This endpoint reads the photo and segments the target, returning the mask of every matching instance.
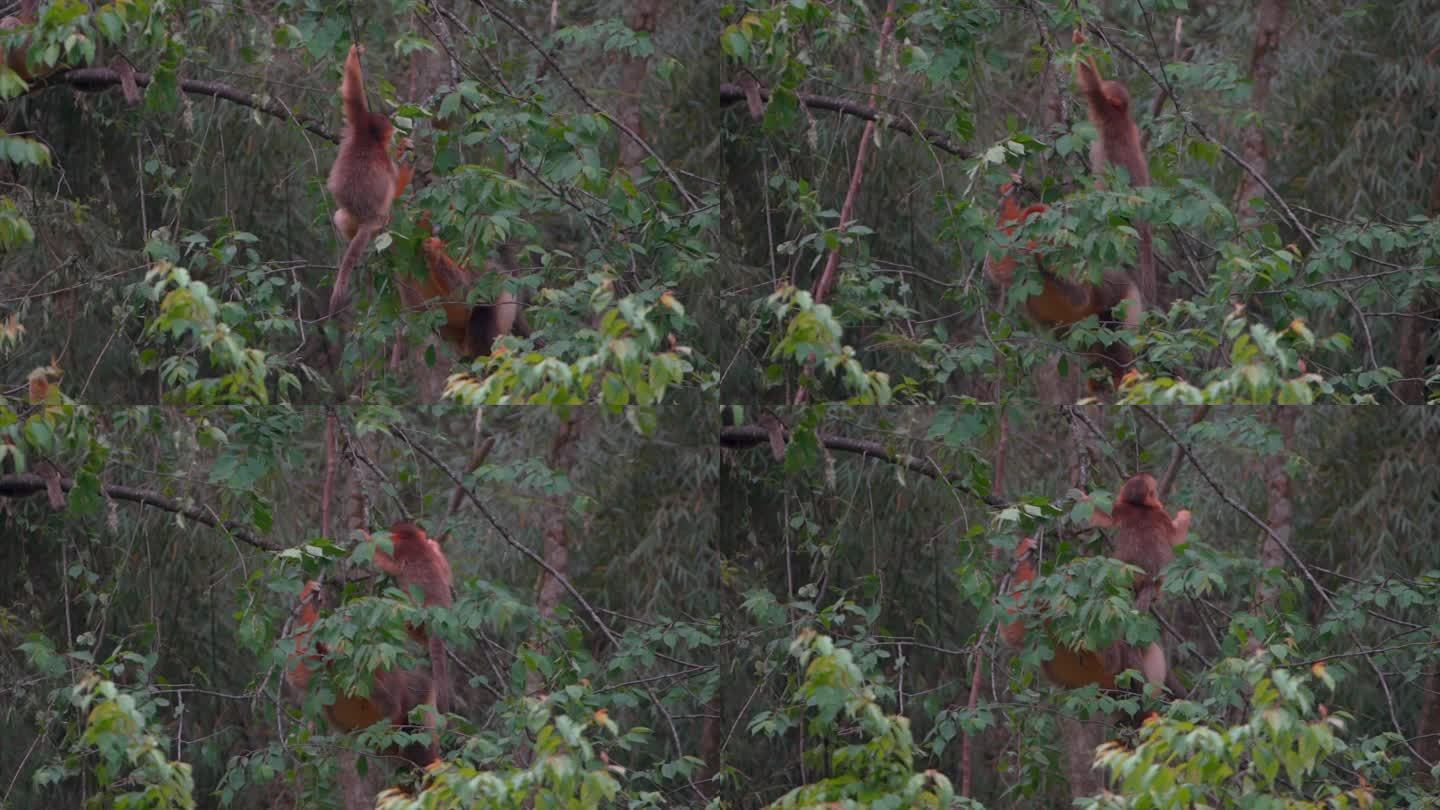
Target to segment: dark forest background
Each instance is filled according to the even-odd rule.
[[[1440,16],[1430,0],[1049,0],[716,2],[679,0],[195,3],[28,0],[0,11],[0,431],[0,735],[0,806],[238,807],[905,807],[1334,805],[1433,806],[1440,750],[1440,568],[1435,533],[1440,265]],[[413,610],[375,574],[362,536],[408,516],[442,538],[456,576],[456,605],[437,614],[458,696],[443,725],[444,766],[421,777],[391,767],[380,734],[340,735],[281,685],[304,580],[324,579],[353,642],[340,662],[365,681],[374,661],[415,663],[401,641]],[[1139,221],[1154,228],[1159,282],[1136,329],[1039,329],[982,269],[1014,244],[997,227],[1000,187],[1016,177],[1053,212],[1026,228],[1052,270],[1075,276],[1134,267]],[[324,318],[341,250],[324,181],[344,126],[336,87],[351,42],[364,44],[367,98],[412,142],[416,177],[351,283],[349,310]],[[1139,613],[1080,492],[1105,503],[1129,475],[1149,471],[1196,520],[1154,615]],[[423,218],[474,277],[466,304],[523,296],[532,330],[466,360],[436,334],[439,310],[401,304],[400,282],[422,276]],[[1053,688],[1041,670],[1056,640],[1164,642],[1189,700]],[[1154,184],[1137,190],[1088,160],[1095,133],[1072,77],[1082,57],[1128,87]],[[1093,341],[1125,342],[1136,362],[1119,392],[1084,384]],[[1017,615],[1009,559],[1024,536],[1041,545],[1035,600]],[[1022,649],[999,645],[996,628],[1020,614],[1031,630]]]

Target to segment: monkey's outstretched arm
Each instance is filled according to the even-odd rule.
[[[398,166],[396,179],[392,199],[398,199],[408,185],[412,178],[413,172],[413,165],[406,163]]]
[[[1188,530],[1191,524],[1192,514],[1189,510],[1180,510],[1176,515],[1172,523],[1175,531],[1171,541],[1172,546],[1181,544],[1185,542],[1188,534]]]
[[[1088,493],[1081,493],[1080,501],[1092,504],[1092,511],[1091,520],[1092,526],[1103,528],[1111,528],[1118,525],[1112,516],[1102,510],[1096,505],[1094,505]]]
[[[392,202],[399,198],[412,179],[414,166],[412,162],[403,162],[413,149],[413,143],[409,137],[402,137],[392,152],[391,157],[397,168],[395,180],[391,197]],[[428,211],[422,215],[425,228],[430,228]]]
[[[341,94],[347,121],[351,126],[359,126],[368,111],[364,93],[363,75],[360,63],[360,56],[365,50],[357,44],[352,46],[347,57],[341,87]]]
[[[1092,57],[1087,57],[1083,59],[1078,59],[1075,64],[1077,80],[1082,92],[1093,102],[1104,102],[1103,81]]]

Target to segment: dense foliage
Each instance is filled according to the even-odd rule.
[[[1440,19],[1431,0],[1134,0],[523,0],[197,3],[184,0],[20,0],[0,23],[0,556],[0,807],[951,807],[1428,806],[1440,777],[1440,478],[1435,475],[1440,395]],[[367,103],[393,120],[416,175],[351,282],[348,308],[326,313],[342,243],[325,181],[345,126],[336,87],[351,43],[363,44]],[[379,688],[376,670],[423,667],[422,625],[448,644],[457,699],[438,721],[444,757],[420,773],[395,768],[383,752],[415,734],[394,724],[338,734],[323,707]],[[1137,471],[1164,478],[1164,501],[1196,513],[1155,614],[1135,610],[1132,578],[1089,519]],[[1094,315],[1056,332],[1027,319],[1024,301],[1054,282],[1136,272],[1144,224],[1155,233],[1157,282],[1134,329]],[[1054,689],[1042,674],[1057,645],[1099,648],[1164,642],[1187,699],[1142,690]],[[475,277],[450,306],[473,318],[508,295],[523,299],[529,326],[464,359],[441,334],[447,307],[402,301],[402,289],[427,279],[427,236]],[[441,543],[455,573],[454,605],[421,608],[377,572],[373,554],[398,518],[418,518]],[[1091,160],[1096,133],[1074,71],[1086,59],[1128,88],[1153,183]],[[297,599],[307,579],[322,580],[332,602],[311,629],[328,659],[303,695],[284,685],[294,661]],[[997,219],[1006,183],[1049,207],[1010,234]],[[1095,346],[1128,347],[1136,359],[1116,392],[1090,359]],[[1039,574],[1016,600],[1011,561],[1022,537],[1037,539]],[[1024,255],[1006,291],[986,275],[1006,255]],[[1025,643],[1001,646],[996,629],[1019,620]]]

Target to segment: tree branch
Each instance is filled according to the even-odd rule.
[[[1184,450],[1177,446],[1173,451],[1171,460],[1158,485],[1159,495],[1162,501],[1168,497],[1170,491],[1173,486],[1185,457]],[[1210,409],[1210,405],[1202,405],[1191,415],[1190,426],[1192,427],[1205,419]]]
[[[1280,548],[1332,614],[1339,613],[1338,607],[1306,563],[1286,540],[1281,537],[1265,522],[1236,500],[1212,477],[1207,469],[1199,463],[1190,449],[1166,424],[1145,407],[1139,406],[1138,411],[1147,419],[1165,432],[1176,446],[1181,449],[1204,480],[1221,499],[1231,508],[1244,516],[1263,531],[1270,541]],[[1433,764],[1418,751],[1406,736],[1395,705],[1393,693],[1380,667],[1368,652],[1361,652],[1377,679],[1382,690],[1393,727],[1410,753],[1430,768]],[[1361,645],[1361,640],[1353,630],[1346,631],[1357,645]]]
[[[879,123],[889,129],[923,139],[941,151],[963,158],[973,157],[974,153],[948,139],[943,133],[932,129],[916,127],[908,121],[891,117],[881,118],[880,112],[876,108],[857,102],[852,102],[837,98],[804,93],[796,93],[796,98],[808,108],[827,110],[857,117],[863,120]],[[747,99],[742,87],[734,83],[722,83],[719,88],[721,105],[726,105]],[[771,90],[762,86],[759,90],[761,98],[768,101]]]
[[[521,36],[530,46],[555,72],[562,81],[579,99],[591,111],[607,120],[655,160],[677,191],[693,209],[701,208],[700,202],[689,192],[676,173],[660,155],[638,134],[617,117],[599,106],[569,77],[556,61],[550,52],[532,37],[525,26],[521,25],[504,13],[493,7],[485,0],[471,0],[493,18],[501,22]]]
[[[877,125],[877,120],[871,120],[866,123],[858,145],[853,169],[836,228],[836,244],[830,251],[824,268],[812,287],[811,295],[816,305],[822,304],[833,286],[841,252],[864,174],[866,161]],[[876,77],[870,87],[870,106],[877,109],[879,105],[879,77],[883,72],[888,46],[892,38],[895,25],[895,10],[896,0],[889,0],[885,10],[877,56]],[[816,361],[815,353],[811,353],[805,366],[804,377],[812,379]],[[797,406],[804,404],[808,396],[808,388],[802,386],[796,393],[793,404]]]
[[[316,119],[291,111],[286,105],[216,82],[182,79],[178,82],[181,90],[187,93],[215,97],[300,125],[304,129],[329,141],[338,143],[339,137],[327,129]],[[123,79],[117,71],[107,68],[80,68],[55,73],[31,84],[31,92],[37,92],[56,86],[68,85],[82,91],[95,92],[122,85]],[[152,75],[136,71],[133,75],[135,85],[148,86],[152,81]]]
[[[249,545],[269,551],[279,551],[282,547],[258,536],[237,522],[220,520],[212,510],[189,506],[155,492],[124,486],[106,484],[101,487],[103,494],[109,498],[133,502],[181,515],[209,527],[221,530]],[[0,497],[29,497],[45,491],[46,483],[42,476],[30,474],[0,475]],[[69,478],[59,478],[59,485],[67,493],[75,487],[75,481]]]
[[[817,434],[817,438],[826,449],[853,453],[896,465],[941,482],[948,486],[971,495],[993,507],[1007,506],[1005,499],[990,495],[981,496],[967,485],[950,477],[931,459],[904,453],[893,452],[880,443],[873,441]],[[769,434],[766,428],[756,425],[722,427],[719,434],[719,446],[734,449],[747,449],[764,444],[769,445]]]

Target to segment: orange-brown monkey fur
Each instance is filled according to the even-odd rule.
[[[1092,57],[1076,61],[1077,83],[1087,102],[1088,116],[1098,135],[1091,149],[1092,170],[1098,173],[1107,163],[1126,168],[1132,187],[1150,186],[1148,166],[1141,144],[1139,131],[1130,114],[1130,96],[1125,86],[1117,81],[1102,79]],[[1138,271],[1141,293],[1146,301],[1153,301],[1155,294],[1155,267],[1151,229],[1148,223],[1136,222],[1136,229],[1139,236],[1138,255]],[[1084,41],[1083,35],[1077,32],[1075,39],[1078,44]]]
[[[31,73],[27,58],[33,38],[27,36],[21,44],[8,51],[0,46],[0,60],[24,80],[28,82],[55,71],[58,66],[53,66],[43,72]],[[6,16],[0,19],[0,29],[8,30],[32,25],[36,22],[38,10],[38,0],[21,0],[18,16]]]
[[[1052,658],[1041,665],[1049,681],[1060,687],[1070,689],[1094,684],[1105,690],[1116,689],[1116,676],[1129,669],[1139,672],[1150,682],[1159,686],[1168,684],[1177,697],[1184,694],[1183,688],[1175,678],[1167,682],[1167,667],[1165,649],[1159,643],[1152,643],[1142,650],[1118,640],[1099,653],[1082,647],[1070,648],[1058,643],[1052,644]],[[1033,538],[1024,538],[1015,550],[1016,559],[1012,574],[1012,590],[1019,605],[1006,611],[1012,616],[1025,606],[1021,594],[1025,585],[1035,579],[1037,546]],[[1018,618],[999,627],[1002,640],[1013,648],[1023,648],[1026,629],[1024,620]]]
[[[389,220],[391,205],[409,182],[412,169],[408,164],[397,169],[391,153],[391,141],[395,129],[386,115],[369,111],[366,103],[360,59],[363,48],[353,44],[347,57],[340,91],[347,123],[336,160],[332,168],[326,185],[338,204],[333,220],[337,230],[350,241],[341,262],[330,301],[330,315],[334,316],[343,300],[350,276],[365,248]]]
[[[1113,689],[1115,685],[1114,675],[1117,670],[1108,669],[1101,655],[1083,648],[1072,649],[1060,644],[1052,644],[1053,658],[1042,663],[1042,669],[1050,681],[1064,688],[1076,688],[1096,683],[1101,689]],[[1015,550],[1015,566],[1012,571],[1011,588],[1017,602],[1017,607],[1006,609],[1011,616],[1024,606],[1022,591],[1036,577],[1035,558],[1038,550],[1034,539],[1026,537]],[[1000,634],[1005,643],[1014,648],[1023,648],[1026,629],[1024,620],[1018,618],[1000,627]]]
[[[344,733],[362,730],[386,719],[397,728],[414,729],[409,720],[410,712],[417,706],[436,703],[437,697],[431,677],[423,668],[408,670],[378,670],[373,673],[373,682],[368,696],[337,694],[333,702],[323,708],[331,726]],[[325,663],[328,651],[323,644],[315,643],[313,652],[307,650],[310,629],[319,618],[320,584],[312,579],[304,586],[299,605],[295,652],[290,655],[291,668],[286,672],[286,680],[300,696],[307,691],[312,673]],[[412,743],[392,752],[419,768],[438,760],[438,747],[432,735],[430,744]],[[433,720],[426,724],[433,730]]]
[[[1161,570],[1174,559],[1174,547],[1186,541],[1192,513],[1182,509],[1172,520],[1158,496],[1157,484],[1153,476],[1143,472],[1125,481],[1109,515],[1096,508],[1092,514],[1092,523],[1097,527],[1116,528],[1114,558],[1142,569],[1134,581],[1135,602],[1138,610],[1147,612],[1158,602],[1162,581]],[[1148,681],[1158,684],[1166,683],[1176,695],[1184,692],[1169,671],[1164,648],[1154,643],[1144,653],[1141,669]]]
[[[421,249],[427,268],[427,276],[420,281],[401,279],[400,292],[402,303],[407,309],[420,309],[426,302],[438,300],[445,311],[446,321],[439,329],[441,337],[451,344],[463,359],[468,359],[492,353],[496,338],[509,334],[530,335],[530,328],[524,318],[521,301],[508,292],[501,292],[496,303],[471,305],[467,301],[467,292],[474,282],[473,276],[459,265],[447,252],[445,243],[433,234],[422,242]],[[419,223],[422,228],[428,226],[428,215],[422,215]]]
[[[403,306],[409,310],[421,309],[431,302],[438,302],[445,314],[445,323],[439,327],[439,335],[449,343],[464,357],[474,356],[475,352],[469,334],[471,308],[466,299],[466,292],[472,284],[472,277],[449,256],[442,241],[435,235],[422,240],[421,252],[428,270],[423,278],[402,277],[399,282],[399,292]],[[422,216],[420,224],[423,230],[428,224],[428,218]]]
[[[1151,474],[1141,473],[1130,478],[1123,485],[1108,515],[1098,509],[1092,513],[1092,523],[1099,527],[1116,528],[1114,557],[1144,570],[1135,580],[1136,608],[1146,612],[1158,601],[1162,579],[1160,571],[1174,559],[1174,547],[1186,541],[1192,513],[1183,509],[1172,519],[1159,499],[1156,481]]]
[[[1028,316],[1042,326],[1053,329],[1066,327],[1094,315],[1107,327],[1133,329],[1138,325],[1142,304],[1138,289],[1124,272],[1112,270],[1104,273],[1099,284],[1076,282],[1061,278],[1045,268],[1035,240],[1029,240],[1021,251],[1033,257],[1042,279],[1042,291],[1026,299],[1025,305]],[[1033,216],[1048,211],[1048,205],[1037,203],[1021,209],[1018,199],[1020,189],[1017,179],[1001,187],[1002,201],[999,223],[1006,234],[1010,237]],[[1102,356],[1116,387],[1133,361],[1133,353],[1124,341],[1116,341],[1107,346],[1099,345],[1090,350]],[[1013,281],[1017,259],[1009,253],[985,260],[986,272],[1003,290],[1007,290]]]
[[[29,40],[27,38],[23,44],[8,51],[0,46],[0,62],[2,62],[24,80],[28,82],[33,78],[29,73],[27,64],[26,55],[28,51]],[[14,29],[24,25],[27,21],[15,16],[6,16],[0,19],[0,29]]]
[[[438,543],[427,536],[423,529],[413,523],[402,521],[394,524],[390,529],[392,549],[389,553],[377,548],[374,553],[374,561],[380,569],[394,578],[400,588],[408,593],[418,588],[423,596],[423,605],[448,607],[453,603],[452,590],[453,579],[450,566]],[[427,645],[431,662],[437,709],[442,712],[448,711],[449,693],[446,653],[443,641],[437,636],[429,633],[422,627],[410,627],[412,636]]]

